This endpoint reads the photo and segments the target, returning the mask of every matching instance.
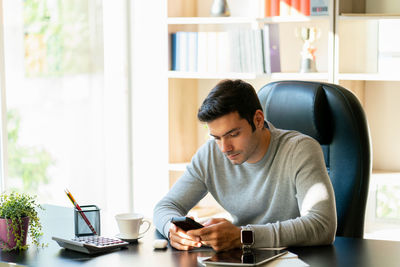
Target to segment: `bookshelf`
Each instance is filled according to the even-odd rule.
[[[359,98],[365,110],[370,128],[373,156],[373,172],[370,184],[370,191],[366,214],[366,236],[372,238],[384,238],[388,233],[381,229],[398,228],[398,220],[386,220],[377,217],[377,196],[379,189],[385,186],[393,187],[394,181],[399,191],[400,163],[400,143],[398,136],[400,125],[397,118],[400,113],[400,107],[398,103],[400,98],[400,76],[394,71],[398,68],[395,62],[395,52],[392,58],[388,57],[394,64],[383,61],[385,55],[382,51],[382,47],[396,42],[398,27],[394,26],[392,36],[381,35],[387,25],[400,25],[400,2],[396,0],[383,0],[379,1],[367,0],[341,0],[336,3],[335,12],[336,21],[335,60],[334,82],[352,90]]]
[[[400,150],[400,143],[397,139],[395,134],[400,128],[396,118],[400,111],[399,105],[396,101],[400,84],[400,78],[398,74],[382,67],[379,43],[383,37],[378,31],[382,31],[383,23],[400,23],[400,3],[395,0],[388,0],[378,1],[366,0],[362,1],[358,0],[349,1],[339,0],[336,6],[335,14],[338,18],[336,22],[337,36],[335,53],[336,57],[335,82],[350,88],[356,88],[359,97],[366,111],[370,127],[374,155],[373,164],[373,169],[400,172],[400,154],[396,150]],[[389,38],[386,42],[393,42]],[[392,68],[396,69],[397,65]]]
[[[227,32],[233,29],[260,29],[265,24],[279,24],[281,63],[281,72],[263,73],[258,72],[228,71],[179,71],[171,70],[171,65],[167,71],[168,81],[169,106],[168,110],[169,122],[169,162],[168,166],[170,187],[180,177],[196,151],[208,138],[208,131],[197,119],[197,111],[202,101],[217,82],[223,79],[242,79],[248,81],[258,90],[264,85],[272,81],[289,79],[296,80],[312,80],[333,82],[334,38],[333,30],[334,24],[333,16],[334,12],[333,1],[329,7],[330,12],[328,16],[284,16],[266,17],[258,11],[265,9],[259,6],[264,0],[252,0],[248,1],[236,0],[227,1],[232,12],[230,17],[209,17],[209,11],[212,0],[168,0],[168,17],[166,21],[168,29],[168,36],[177,31],[198,32]],[[318,49],[316,53],[318,73],[299,73],[302,42],[295,34],[296,28],[302,26],[316,26],[321,29],[321,34],[315,45]],[[195,216],[209,216],[218,212],[221,217],[222,208],[208,195],[193,210],[191,214]],[[168,47],[168,54],[171,62],[171,47]]]
[[[207,24],[251,24],[256,22],[256,20],[252,18],[244,17],[169,17],[166,22],[170,25],[188,25],[192,24],[196,25]]]
[[[338,16],[339,20],[372,20],[381,19],[379,20],[386,19],[400,19],[400,14],[394,14],[374,13],[362,14],[358,13],[342,13]]]
[[[262,78],[272,80],[285,80],[289,79],[298,80],[328,80],[330,75],[326,72],[308,73],[299,73],[295,72],[279,73],[264,74],[248,73],[235,73],[231,72],[227,73],[192,72],[172,71],[168,71],[168,77],[170,78],[191,79],[195,78],[196,79],[237,79],[252,80]]]
[[[339,73],[337,77],[339,81],[345,80],[372,81],[400,81],[400,76],[395,74],[381,73]]]
[[[207,140],[207,131],[204,126],[197,122],[196,114],[198,108],[210,89],[221,79],[243,79],[249,82],[257,89],[272,81],[291,79],[325,81],[339,84],[355,93],[365,109],[370,127],[373,151],[373,177],[385,175],[400,177],[400,142],[398,138],[400,127],[397,117],[400,112],[398,101],[400,97],[400,76],[395,72],[379,69],[379,29],[382,22],[400,21],[400,0],[338,0],[329,2],[329,15],[318,17],[289,17],[285,16],[275,17],[264,17],[258,13],[255,7],[263,1],[240,1],[249,6],[241,13],[231,9],[232,17],[218,18],[208,16],[211,0],[199,1],[169,0],[167,24],[169,34],[178,31],[227,31],[232,28],[256,28],[266,24],[279,24],[280,32],[281,72],[274,72],[269,74],[252,72],[208,72],[168,71],[169,113],[169,161],[170,185],[178,179],[198,147]],[[295,28],[301,25],[307,26],[315,25],[321,29],[321,38],[314,44],[317,48],[317,73],[298,73],[301,43],[294,35]],[[231,0],[236,5],[240,0]],[[373,214],[373,210],[368,210],[369,214]]]
[[[177,172],[183,172],[185,164],[189,161],[200,145],[208,139],[207,130],[197,120],[196,116],[198,108],[210,89],[221,79],[239,79],[248,80],[257,90],[270,81],[287,79],[300,80],[315,80],[333,82],[333,40],[334,36],[332,30],[334,25],[333,14],[333,1],[329,7],[331,11],[328,16],[285,16],[265,17],[260,11],[263,1],[256,0],[246,1],[228,1],[231,12],[231,17],[209,17],[209,11],[212,1],[198,1],[169,0],[167,24],[169,34],[180,31],[195,32],[226,32],[236,28],[245,29],[254,29],[261,28],[265,24],[279,24],[281,63],[281,72],[270,73],[231,71],[178,71],[169,69],[168,73],[169,111],[169,159],[170,185],[176,178]],[[321,34],[315,45],[318,49],[316,53],[318,73],[299,73],[300,57],[302,42],[295,34],[296,28],[303,26],[315,26],[321,29]],[[168,52],[171,60],[170,46]]]
[[[192,24],[197,25],[206,24],[204,25],[211,24],[243,24],[266,23],[283,23],[306,22],[310,22],[327,21],[329,16],[316,16],[312,17],[300,16],[292,16],[294,17],[286,16],[277,16],[275,17],[256,18],[244,17],[169,17],[167,20],[168,25],[188,25]]]

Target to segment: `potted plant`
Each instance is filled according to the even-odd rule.
[[[26,243],[27,235],[29,234],[34,244],[40,246],[39,239],[42,234],[42,226],[39,220],[37,212],[38,208],[43,209],[39,203],[37,205],[36,198],[23,193],[13,192],[9,194],[4,193],[0,195],[0,244],[2,249],[9,250],[17,249],[21,250],[25,250],[29,247]]]

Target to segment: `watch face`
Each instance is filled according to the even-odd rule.
[[[241,234],[242,238],[242,243],[245,244],[253,244],[253,232],[250,230],[242,230]]]

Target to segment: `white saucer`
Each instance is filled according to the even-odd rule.
[[[118,234],[117,233],[116,237],[124,241],[129,242],[134,242],[139,241],[137,240],[141,238],[144,236],[140,236],[137,238],[126,238],[122,236],[124,235]]]

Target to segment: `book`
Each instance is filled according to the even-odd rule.
[[[265,70],[264,65],[263,45],[263,30],[261,29],[256,29],[252,31],[254,37],[253,38],[254,44],[253,42],[254,52],[254,70],[257,74],[264,73]]]
[[[310,16],[310,0],[300,0],[300,11],[302,15],[306,16]]]
[[[208,71],[207,66],[207,58],[208,60],[207,52],[207,48],[208,44],[207,37],[208,33],[206,32],[198,32],[198,36],[197,41],[198,41],[197,48],[197,71],[202,72],[206,72]]]
[[[270,24],[265,24],[263,30],[263,47],[264,65],[264,72],[268,74],[272,73],[271,72],[270,56],[269,45],[269,28]]]
[[[280,51],[279,30],[279,24],[270,24],[269,34],[269,38],[270,44],[269,42],[270,56],[271,72],[281,72],[280,55]]]
[[[171,34],[171,69],[177,71],[186,71],[187,65],[187,37],[186,32],[177,32]]]
[[[240,72],[252,72],[252,65],[251,65],[253,61],[252,57],[251,44],[249,30],[247,29],[239,29],[239,36],[240,56],[240,61],[241,65]]]
[[[213,72],[213,73],[217,72],[217,32],[208,32],[207,35],[207,71],[209,72]]]
[[[235,29],[236,34],[235,39],[236,39],[235,41],[237,44],[237,54],[238,62],[236,63],[240,64],[238,66],[238,72],[243,72],[245,68],[245,63],[243,54],[244,48],[243,50],[244,44],[243,34],[242,31],[244,31],[240,28],[239,27],[236,31]]]
[[[220,72],[226,72],[230,71],[230,47],[229,36],[228,32],[217,32],[217,71]]]
[[[279,9],[279,15],[282,16],[288,16],[292,15],[290,13],[291,8],[290,4],[290,0],[280,0]]]
[[[233,72],[241,72],[241,63],[240,46],[239,29],[235,28],[237,29],[230,30],[229,33],[229,39],[231,47],[229,52],[230,52],[231,63],[230,70]]]
[[[322,16],[329,15],[329,0],[310,0],[310,15],[313,16]]]
[[[300,4],[300,0],[291,0],[290,5],[290,12],[291,16],[297,16],[301,15]]]
[[[252,72],[252,73],[256,72],[256,54],[255,47],[256,43],[255,38],[254,31],[249,29],[249,30],[246,31],[247,35],[246,37],[248,40],[248,50],[246,51],[248,56],[249,61],[248,72]]]
[[[187,65],[188,60],[187,59],[188,37],[187,33],[185,32],[179,31],[181,32],[176,32],[176,36],[177,62],[177,69],[175,70],[182,71],[187,71],[188,68]]]
[[[271,16],[279,16],[280,14],[280,0],[271,0]]]
[[[280,55],[279,28],[279,24],[265,24],[263,33],[264,35],[263,41],[264,47],[264,60],[265,72],[269,74],[273,72],[281,72]]]
[[[254,14],[256,15],[256,18],[262,18],[266,16],[266,0],[258,0],[253,2],[255,2],[255,10]]]
[[[198,42],[198,33],[196,32],[186,32],[187,38],[187,71],[196,72],[197,70],[197,56],[198,46],[197,48]]]
[[[265,6],[264,4],[265,12],[265,17],[270,17],[271,15],[271,0],[265,0]]]
[[[171,41],[171,70],[177,71],[179,68],[178,63],[179,59],[178,56],[179,52],[177,39],[177,35],[176,33],[172,33],[170,34],[171,38],[170,37]]]

